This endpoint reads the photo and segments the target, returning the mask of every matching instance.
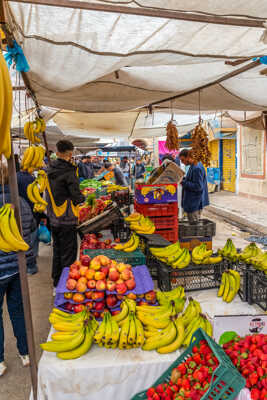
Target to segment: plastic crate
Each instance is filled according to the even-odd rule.
[[[149,217],[153,222],[156,228],[156,230],[161,229],[173,229],[174,227],[178,229],[178,217],[176,216],[166,216],[164,217]]]
[[[221,263],[213,264],[197,265],[190,263],[188,267],[181,269],[174,269],[158,260],[157,261],[158,272],[157,276],[159,289],[163,291],[168,291],[173,289],[179,286],[183,286],[186,292],[201,290],[206,289],[204,290],[217,288],[220,286],[220,282],[222,266]]]
[[[153,204],[137,204],[135,201],[135,210],[140,213],[147,217],[176,216],[178,219],[178,203],[176,202],[171,203]]]
[[[202,237],[210,237],[215,236],[216,232],[216,223],[207,219],[202,219],[197,222],[192,224],[191,224],[187,221],[180,221],[179,226],[179,238],[181,239],[185,238]]]
[[[136,203],[141,204],[160,204],[172,202],[177,202],[177,183],[145,184],[140,184],[136,183],[135,188],[135,199]],[[172,186],[174,193],[170,193],[167,189],[168,186]],[[142,194],[142,189],[145,188],[149,191],[145,194]]]
[[[264,272],[255,270],[255,269],[249,271],[249,278],[248,299],[248,303],[251,304],[257,304],[262,310],[267,311],[267,278]]]
[[[207,392],[202,396],[201,400],[233,400],[245,386],[246,382],[243,377],[234,366],[229,358],[218,344],[212,339],[200,328],[194,333],[189,346],[166,371],[156,382],[150,386],[155,387],[162,383],[168,383],[171,377],[172,370],[185,361],[193,354],[192,352],[193,346],[197,345],[202,340],[206,340],[209,346],[219,361],[219,365],[213,373],[211,382],[213,382]],[[148,391],[146,390],[135,395],[131,400],[143,400],[147,399],[146,392]]]
[[[134,266],[141,265],[145,265],[146,261],[145,255],[139,250],[135,250],[134,252],[129,253],[112,249],[98,249],[94,250],[88,249],[83,250],[83,255],[88,255],[92,258],[99,255],[104,255],[111,259],[118,261],[116,262],[120,262]]]
[[[163,238],[172,243],[174,243],[178,241],[178,227],[177,227],[173,229],[156,229],[155,233],[161,235]]]
[[[190,251],[191,251],[196,247],[204,243],[206,244],[207,248],[207,250],[212,250],[212,237],[193,237],[191,238],[182,239],[180,237],[179,240],[181,248],[186,248]],[[180,224],[179,226],[179,232],[180,230]]]
[[[120,239],[120,242],[124,242],[128,241],[131,235],[131,231],[128,224],[126,223],[125,223],[124,219],[120,220],[119,221],[112,225],[111,229],[114,239]]]
[[[116,204],[113,204],[101,214],[83,223],[77,227],[77,229],[81,236],[91,232],[94,233],[98,232],[102,230],[110,228],[112,224],[114,224],[121,220],[122,216],[120,209]]]

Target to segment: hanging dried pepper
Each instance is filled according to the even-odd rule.
[[[195,162],[202,162],[203,165],[207,167],[210,165],[211,154],[208,147],[208,135],[204,128],[203,128],[201,124],[198,124],[194,129],[192,135],[192,155]]]
[[[170,120],[167,125],[166,131],[167,135],[166,145],[165,143],[165,145],[168,150],[178,150],[179,148],[179,143],[178,132],[176,127],[172,120]]]

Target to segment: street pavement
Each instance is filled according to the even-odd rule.
[[[53,306],[51,271],[51,263],[52,247],[40,244],[40,253],[38,262],[39,272],[33,276],[29,276],[29,281],[34,329],[36,353],[39,361],[41,354],[39,344],[47,339],[49,328],[48,316]],[[6,374],[0,378],[0,400],[28,400],[31,386],[30,382],[30,372],[29,368],[23,368],[18,357],[15,340],[13,334],[11,325],[7,313],[5,304],[4,309],[5,347],[6,361],[8,365],[8,370]],[[213,246],[214,250],[224,245],[228,237],[231,237],[237,247],[243,247],[249,243],[244,239],[249,236],[249,233],[242,231],[209,213],[204,214],[216,222],[217,228],[216,236],[213,241]]]

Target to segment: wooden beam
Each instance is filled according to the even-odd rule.
[[[172,96],[161,100],[157,101],[151,103],[146,106],[147,107],[151,108],[152,106],[177,99],[203,90],[227,80],[254,68],[261,65],[260,61],[256,60],[248,64],[217,79],[209,83],[190,90],[177,95]]]
[[[165,9],[158,9],[137,7],[139,8],[107,4],[98,4],[86,1],[62,0],[6,0],[4,1],[30,4],[48,6],[68,8],[113,13],[133,15],[157,18],[181,20],[205,23],[236,26],[241,26],[255,28],[264,28],[263,23],[266,21],[262,19],[258,19],[239,17],[229,17],[209,15],[178,11],[172,11]]]

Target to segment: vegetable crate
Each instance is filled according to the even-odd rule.
[[[238,271],[240,275],[240,288],[238,292],[240,299],[244,302],[248,302],[249,298],[250,275],[250,266],[246,264],[239,261],[234,262],[226,259],[224,259],[223,264],[223,270],[230,269],[234,269]]]
[[[248,298],[248,303],[251,304],[256,304],[262,309],[267,312],[267,278],[264,272],[262,271],[258,271],[254,269],[252,271],[252,268],[249,272],[249,277]]]
[[[186,292],[193,291],[205,289],[211,289],[218,288],[220,284],[221,269],[222,267],[221,263],[214,264],[196,265],[191,263],[188,267],[181,269],[175,269],[157,260],[158,274],[158,285],[161,291],[168,291],[173,289],[179,286],[183,286]]]
[[[216,224],[213,222],[207,219],[202,219],[198,222],[190,225],[188,221],[180,221],[179,224],[179,238],[181,239],[197,237],[210,237],[215,236],[216,232]]]
[[[201,400],[233,400],[245,386],[246,382],[245,380],[232,363],[230,359],[225,353],[221,347],[200,328],[194,333],[189,346],[177,359],[157,381],[151,386],[155,387],[162,383],[169,382],[171,376],[172,370],[185,361],[193,354],[192,350],[194,346],[199,344],[201,340],[206,340],[219,362],[219,366],[213,373],[211,386],[202,397]],[[135,395],[131,400],[143,400],[147,399],[146,390]]]
[[[99,249],[93,250],[89,249],[85,249],[83,252],[84,255],[88,255],[92,258],[99,255],[104,255],[111,259],[118,261],[116,262],[120,262],[134,266],[141,265],[145,265],[146,261],[145,255],[139,250],[135,250],[134,252],[129,253],[112,249]]]

